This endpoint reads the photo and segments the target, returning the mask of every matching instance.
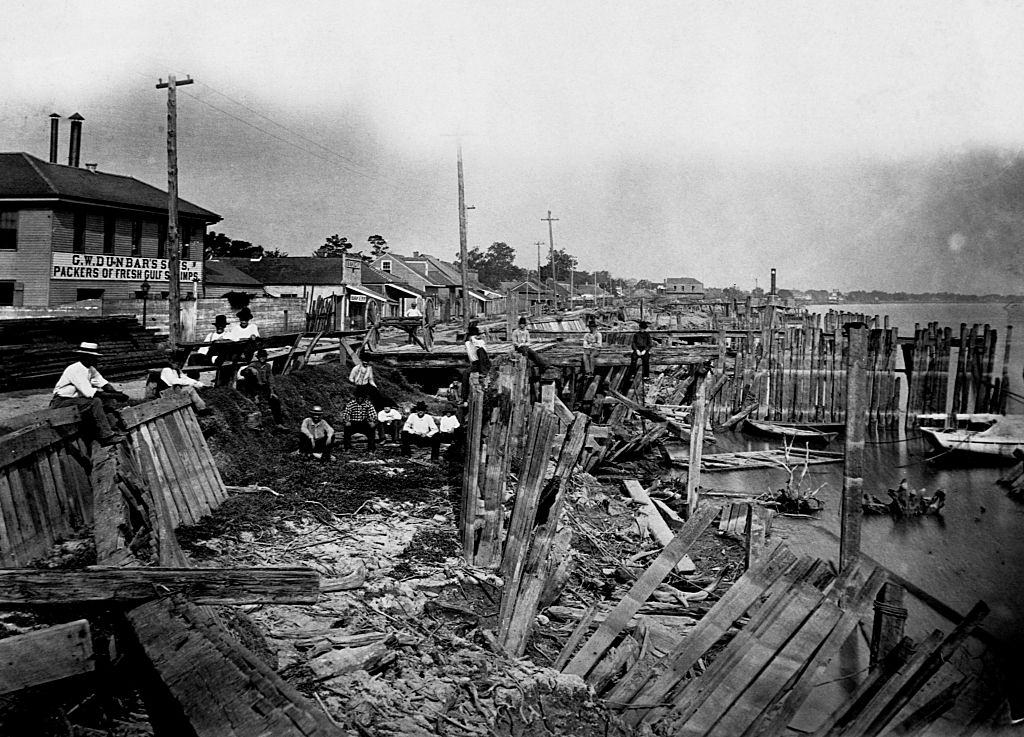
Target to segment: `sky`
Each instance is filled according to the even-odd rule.
[[[892,241],[916,183],[911,176],[899,195],[877,186],[876,167],[917,169],[921,160],[948,160],[980,146],[1018,153],[1024,143],[1024,4],[1009,2],[609,2],[260,2],[141,2],[5,0],[0,36],[0,150],[48,155],[48,114],[83,114],[83,162],[166,187],[166,94],[154,85],[171,74],[195,79],[178,96],[180,195],[224,216],[214,230],[301,256],[336,232],[359,244],[379,232],[399,254],[419,249],[450,260],[459,250],[455,133],[462,137],[470,247],[502,241],[516,248],[521,266],[536,266],[536,241],[547,241],[546,211],[553,212],[555,246],[576,254],[581,268],[637,278],[695,276],[709,285],[752,287],[778,268],[780,287],[1020,292],[1020,276],[951,239]],[[67,123],[61,129],[61,160],[66,161]],[[942,269],[955,243],[956,269]]]

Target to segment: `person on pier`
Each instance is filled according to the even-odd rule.
[[[320,459],[325,463],[331,459],[331,449],[333,445],[335,433],[333,428],[323,417],[322,406],[316,405],[310,409],[310,416],[305,418],[300,425],[299,451],[302,455]]]
[[[190,377],[182,372],[182,362],[180,354],[175,351],[168,351],[165,364],[159,375],[159,387],[161,395],[174,394],[182,395],[187,397],[198,414],[206,413],[207,409],[206,404],[200,396],[198,389],[205,386],[201,381]]]
[[[438,444],[443,443],[452,443],[457,440],[461,426],[461,424],[453,409],[447,407],[439,421]]]
[[[272,364],[268,360],[268,354],[266,350],[261,348],[256,353],[255,359],[238,371],[236,387],[259,403],[264,403],[268,405],[276,425],[282,426],[282,410],[280,400],[274,388]]]
[[[531,340],[527,318],[524,316],[519,318],[518,323],[518,328],[512,332],[511,339],[515,351],[525,356],[542,371],[547,368],[546,362],[534,351],[530,345]]]
[[[485,347],[485,342],[478,326],[472,323],[468,328],[465,346],[470,365],[470,373],[482,373],[486,374],[490,368],[490,360]]]
[[[438,461],[440,440],[438,428],[433,417],[427,413],[427,405],[423,402],[418,402],[406,420],[402,432],[402,454],[408,456],[410,452],[410,445],[414,443],[419,446],[429,446],[431,450],[431,460]]]
[[[387,404],[377,415],[379,435],[379,440],[384,441],[391,440],[389,441],[398,443],[399,439],[399,435],[402,425],[402,415],[393,404]]]
[[[129,396],[119,391],[102,376],[96,367],[97,359],[102,356],[96,343],[84,342],[74,352],[79,359],[66,367],[55,386],[49,408],[77,407],[85,424],[94,434],[100,443],[106,445],[116,442],[124,436],[115,432],[106,413],[108,403],[112,405],[115,401],[128,402]]]
[[[584,375],[593,376],[596,371],[596,358],[603,341],[602,333],[598,329],[597,323],[592,317],[588,323],[588,331],[583,338],[583,363]]]
[[[234,326],[233,324],[228,332],[230,340],[239,341],[254,339],[258,339],[260,335],[258,327],[252,320],[253,316],[251,311],[248,307],[244,307],[236,313],[238,321]]]
[[[351,438],[355,433],[363,434],[367,439],[367,449],[373,452],[376,448],[376,437],[377,411],[369,398],[369,392],[366,386],[357,386],[354,395],[345,406],[341,417],[343,425],[343,446],[345,450],[351,450]]]
[[[638,324],[638,331],[633,334],[631,341],[631,352],[629,372],[630,384],[635,375],[638,359],[641,363],[643,380],[648,382],[650,375],[650,353],[653,343],[651,336],[647,331],[648,325],[646,321],[641,320]]]

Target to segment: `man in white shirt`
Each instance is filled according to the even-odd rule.
[[[107,417],[103,399],[112,400],[128,401],[128,396],[118,390],[105,380],[96,367],[96,363],[101,354],[96,343],[83,342],[75,352],[79,359],[67,367],[62,374],[55,386],[49,407],[54,408],[73,406],[78,407],[82,418],[93,430],[100,443],[108,445],[124,437],[114,432]]]
[[[402,454],[408,456],[410,452],[410,444],[414,443],[420,446],[431,446],[431,460],[438,461],[440,438],[438,434],[438,429],[433,417],[427,413],[427,408],[425,402],[419,402],[406,420],[402,430]]]
[[[351,370],[348,379],[357,386],[371,385],[376,387],[373,371],[371,366],[363,361],[355,364]]]
[[[304,419],[300,428],[300,454],[314,457],[326,462],[331,459],[331,450],[335,433],[332,426],[324,420],[322,406],[312,406],[310,416]]]
[[[205,413],[207,409],[206,404],[199,395],[198,388],[203,387],[203,383],[182,373],[180,357],[174,351],[168,351],[166,363],[160,374],[160,381],[163,385],[161,395],[165,396],[171,393],[180,394],[188,397],[197,413]]]
[[[424,316],[416,304],[414,304],[405,312],[405,317],[421,317]]]
[[[456,441],[461,424],[459,420],[452,409],[448,408],[445,411],[439,421],[439,434],[438,432],[439,443],[451,443]]]
[[[603,342],[603,337],[595,320],[591,319],[588,323],[588,331],[583,338],[583,362],[584,374],[591,376],[595,374],[596,368],[596,359]]]
[[[227,329],[227,317],[224,315],[216,315],[214,322],[214,330],[205,336],[203,342],[207,344],[224,341],[232,341],[237,340]],[[197,356],[206,356],[209,352],[209,346],[203,346],[196,351]],[[209,359],[205,363],[209,364]]]
[[[235,314],[238,319],[238,323],[231,326],[229,333],[229,340],[241,341],[259,338],[260,334],[257,325],[252,320],[252,315],[251,311],[248,307],[244,307]]]
[[[514,349],[521,354],[527,357],[531,361],[542,371],[547,368],[547,364],[530,346],[531,339],[528,327],[528,322],[526,317],[520,317],[518,321],[518,328],[512,332],[511,339]]]
[[[389,404],[384,407],[378,414],[378,429],[381,441],[390,439],[393,442],[398,442],[400,429],[402,425],[402,415],[394,406]]]

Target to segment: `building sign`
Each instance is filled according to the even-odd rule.
[[[355,303],[364,303],[368,300],[365,295],[351,294],[349,298],[350,302]]]
[[[91,280],[149,282],[169,282],[169,259],[140,257],[54,252],[52,256],[51,278],[63,280]],[[203,261],[181,260],[180,265],[180,282],[203,281]]]

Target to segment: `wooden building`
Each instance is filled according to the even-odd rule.
[[[149,282],[151,298],[161,298],[168,290],[167,229],[167,193],[132,177],[48,162],[24,152],[0,153],[0,306],[49,306],[96,298],[123,299],[140,296],[142,282]],[[179,198],[179,230],[181,237],[181,291],[188,292],[191,281],[202,281],[204,274],[202,245],[207,226],[222,220],[219,215]]]
[[[663,290],[664,296],[683,297],[698,300],[704,298],[705,290],[703,283],[694,278],[688,277],[670,277],[665,279]]]

